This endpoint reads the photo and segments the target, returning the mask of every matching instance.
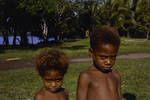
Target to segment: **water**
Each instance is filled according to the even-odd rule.
[[[37,44],[44,41],[43,40],[43,39],[40,38],[36,36],[27,36],[28,40],[28,43],[31,44]],[[13,39],[14,37],[13,36],[9,36],[8,38],[9,42],[9,45],[13,45]],[[21,40],[21,37],[19,36],[15,37],[18,38],[16,40],[16,44],[19,45]],[[3,38],[4,37],[0,36],[0,45],[4,44],[3,43]],[[49,38],[48,41],[50,41],[54,40],[54,38]]]

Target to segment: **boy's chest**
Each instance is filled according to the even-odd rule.
[[[101,90],[105,90],[112,91],[116,90],[118,86],[118,82],[117,78],[113,75],[104,76],[100,76],[96,75],[94,78],[94,75],[91,79],[91,83],[90,81],[89,87],[93,88],[91,89]]]

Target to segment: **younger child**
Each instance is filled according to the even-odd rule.
[[[68,100],[68,94],[65,90],[65,89],[61,87],[63,80],[65,72],[66,73],[68,66],[69,60],[68,62],[68,57],[62,52],[58,50],[50,49],[45,49],[37,56],[36,63],[36,68],[43,81],[43,86],[37,93],[34,98],[34,100]]]
[[[121,83],[120,75],[116,70],[112,69],[112,68],[115,63],[117,54],[119,49],[120,43],[120,38],[117,31],[112,27],[108,26],[104,26],[102,27],[94,30],[94,32],[91,36],[91,38],[90,43],[91,47],[89,50],[92,56],[93,61],[93,65],[92,65],[86,70],[80,73],[79,80],[78,78],[77,96],[77,100],[121,100],[121,89],[120,91]]]

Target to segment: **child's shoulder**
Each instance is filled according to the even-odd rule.
[[[42,98],[44,94],[44,90],[42,89],[41,89],[35,94],[34,99],[35,100],[42,100]]]
[[[61,89],[58,93],[61,98],[65,98],[61,100],[68,100],[69,96],[69,94],[68,90],[64,89],[66,88],[61,88]]]
[[[67,89],[63,88],[61,88],[60,91],[61,92],[65,94],[68,94],[69,93]]]
[[[69,95],[69,91],[65,89],[64,88],[64,93],[65,97],[67,97],[68,99]]]

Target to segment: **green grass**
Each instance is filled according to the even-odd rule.
[[[133,94],[137,97],[137,100],[150,100],[150,93],[149,95],[150,85],[149,87],[150,81],[149,82],[150,76],[150,70],[149,63],[150,59],[144,59],[140,60],[141,59],[137,60],[122,60],[118,61],[117,65],[117,69],[121,71],[119,72],[122,72],[122,78],[123,76],[122,83],[122,89],[124,93],[128,93]]]
[[[17,58],[26,59],[30,59],[34,58],[36,53],[35,50],[27,49],[7,49],[9,50],[5,50],[0,53],[0,60],[11,58]]]
[[[42,86],[42,83],[40,78],[35,71],[35,69],[33,68],[26,68],[22,69],[16,69],[10,70],[0,71],[0,99],[3,100],[32,100],[35,92]],[[149,63],[150,59],[139,59],[134,60],[118,60],[115,66],[114,67],[119,70],[122,76],[122,93],[128,93],[133,95],[136,96],[137,100],[150,100],[150,93],[149,95],[150,85],[149,87],[150,81],[149,82],[150,76],[150,70]],[[70,65],[68,72],[65,76],[64,82],[64,86],[70,93],[70,100],[75,100],[76,89],[77,81],[78,76],[81,71],[89,67],[89,63],[74,63]]]
[[[62,44],[63,43],[58,44],[57,42],[57,44],[53,44],[52,48],[53,47],[56,47],[61,49],[65,52],[71,57],[80,57],[87,56],[88,54],[89,43],[88,39],[85,39],[81,40],[75,40],[69,41],[71,40],[66,41]],[[0,60],[2,60],[10,58],[16,58],[27,59],[31,59],[35,57],[39,52],[42,48],[33,49],[29,49],[25,48],[26,49],[4,49],[6,50],[2,49],[0,51]]]
[[[150,54],[150,40],[140,39],[132,39],[122,38],[121,40],[120,53],[133,53],[137,52],[135,53],[144,52],[149,52]]]
[[[88,54],[89,43],[89,39],[84,39],[80,40],[75,40],[69,41],[71,40],[66,41],[62,44],[57,44],[58,49],[59,48],[60,48],[68,54],[71,58],[74,57],[87,57],[89,53]],[[149,52],[150,54],[150,40],[138,39],[132,39],[122,38],[121,41],[120,53],[127,53],[144,52]],[[2,60],[10,58],[15,58],[13,57],[17,58],[26,59],[31,59],[35,57],[35,56],[42,48],[38,49],[12,49],[4,50],[0,50],[0,60]],[[142,41],[140,42],[136,41],[138,40]],[[132,40],[137,40],[135,41],[130,41]],[[54,45],[55,46],[56,48],[56,45]]]
[[[26,68],[22,69],[19,69],[0,71],[0,99],[3,100],[28,100],[26,99],[32,100],[35,93],[41,86],[42,88],[42,82],[40,78],[35,71],[35,69],[33,68]],[[71,91],[70,94],[71,99],[69,100],[75,100],[72,98],[75,98],[75,90],[77,78],[79,74],[79,72],[85,68],[86,68],[87,64],[74,64],[73,66],[72,64],[68,70],[68,72],[65,76],[64,87],[69,91]]]

